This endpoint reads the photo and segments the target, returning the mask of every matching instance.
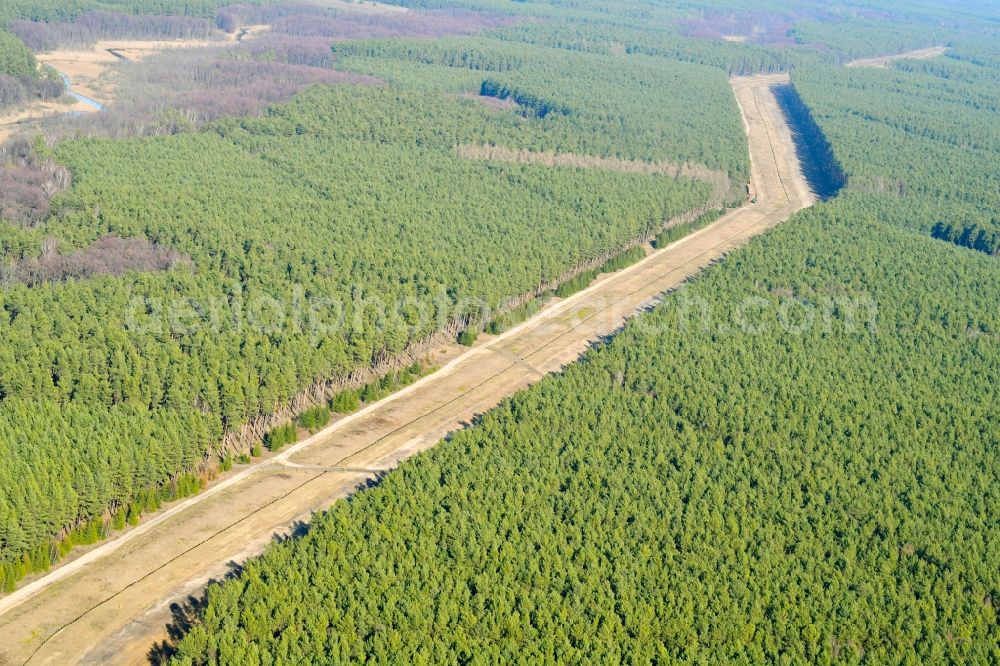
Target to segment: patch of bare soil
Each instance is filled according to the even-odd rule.
[[[338,9],[358,11],[379,14],[405,14],[411,10],[406,7],[365,0],[352,1],[338,0],[318,0],[315,4],[326,6]]]
[[[269,30],[271,26],[266,24],[245,26],[230,35],[229,36],[229,41],[240,42],[259,36],[260,34]]]
[[[507,111],[517,109],[521,107],[512,98],[502,99],[496,97],[483,95],[472,95],[473,98],[480,101],[495,110],[502,110]]]
[[[937,46],[933,47],[873,58],[859,59],[846,63],[845,67],[857,67],[886,68],[890,64],[895,61],[906,59],[927,59],[943,55],[949,48],[945,46]]]
[[[462,98],[474,100],[482,103],[492,109],[499,111],[514,111],[521,107],[511,98],[501,99],[496,97],[477,94],[472,92],[460,94]]]
[[[685,34],[692,37],[723,40],[729,42],[751,42],[761,44],[777,45],[788,42],[788,31],[795,25],[795,17],[806,18],[811,14],[811,10],[800,8],[789,13],[783,12],[753,12],[736,10],[732,11],[707,11],[678,22]]]

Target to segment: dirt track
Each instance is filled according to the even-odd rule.
[[[905,59],[926,59],[936,57],[944,54],[949,48],[945,46],[937,46],[928,48],[897,54],[865,59],[859,59],[846,63],[845,67],[867,67],[884,68],[895,61]]]
[[[759,203],[732,212],[710,226],[648,256],[642,262],[598,281],[593,286],[548,308],[520,326],[494,339],[484,336],[474,349],[452,358],[441,370],[275,457],[239,473],[205,493],[151,519],[144,526],[103,545],[0,601],[0,663],[66,664],[71,663],[143,663],[152,644],[164,638],[172,602],[200,592],[206,580],[226,574],[230,564],[260,551],[276,533],[286,533],[293,523],[345,496],[374,476],[370,470],[387,470],[409,455],[434,445],[442,436],[543,376],[576,359],[594,340],[619,328],[625,319],[692,274],[813,202],[795,155],[792,137],[768,85],[787,79],[775,76],[733,80],[749,137],[753,184]]]

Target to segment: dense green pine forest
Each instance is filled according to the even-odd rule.
[[[848,179],[845,191],[728,259],[561,376],[524,393],[358,497],[318,517],[307,537],[274,547],[241,577],[212,589],[202,624],[181,644],[178,663],[287,663],[344,659],[617,661],[826,659],[996,661],[997,650],[996,418],[998,250],[998,61],[989,7],[970,0],[947,10],[891,1],[848,7],[760,0],[749,14],[743,3],[420,1],[400,3],[418,10],[464,8],[504,17],[503,25],[465,36],[347,40],[319,46],[321,68],[377,77],[366,85],[318,85],[261,113],[200,122],[163,110],[169,136],[39,138],[4,150],[0,176],[0,454],[0,590],[173,498],[197,491],[216,464],[232,464],[220,442],[247,421],[285,408],[305,390],[330,386],[459,321],[469,342],[485,316],[568,279],[561,294],[580,287],[601,263],[657,236],[667,220],[739,202],[750,169],[746,142],[727,76],[788,70]],[[71,22],[92,11],[202,20],[253,13],[252,3],[86,0],[72,3],[20,0],[2,3],[0,21]],[[0,26],[0,89],[15,105],[43,92],[46,75],[23,44]],[[946,56],[875,70],[842,68],[846,60],[945,43]],[[495,147],[569,156],[577,167],[469,158]],[[295,436],[286,425],[265,442],[277,449]],[[35,188],[8,206],[9,182]],[[298,423],[311,430],[326,419],[323,407]],[[595,157],[635,168],[588,168]],[[260,62],[288,57],[265,49]]]
[[[633,323],[614,342],[485,416],[482,422],[406,463],[380,485],[315,517],[307,537],[274,546],[236,579],[210,588],[203,623],[182,642],[176,663],[324,663],[344,661],[578,661],[643,663],[669,661],[892,662],[910,655],[921,662],[984,663],[997,660],[1000,630],[993,601],[998,593],[997,392],[1000,275],[992,259],[865,219],[865,210],[850,201],[838,201],[799,215]]]
[[[21,103],[31,95],[42,78],[35,57],[17,37],[3,30],[4,26],[0,25],[0,111]]]
[[[5,32],[0,32],[0,74],[19,79],[32,79],[38,77],[37,64],[33,55],[16,37]]]
[[[902,61],[885,70],[855,70],[815,62],[792,72],[797,90],[828,137],[849,184],[838,197],[799,214],[675,293],[584,360],[507,401],[476,424],[406,463],[377,486],[316,516],[306,536],[273,546],[235,579],[211,587],[201,621],[180,644],[175,663],[323,663],[346,661],[706,662],[993,663],[1000,659],[1000,630],[995,601],[1000,591],[997,388],[1000,369],[1000,267],[988,251],[953,238],[997,229],[996,47],[971,38],[931,61]],[[879,50],[844,47],[844,53],[869,54]]]
[[[0,549],[9,557],[44,546],[62,527],[133,501],[137,493],[194,468],[228,430],[288,403],[300,391],[392,355],[455,320],[497,307],[598,257],[611,256],[634,239],[653,235],[667,220],[708,203],[712,187],[700,181],[598,170],[503,164],[459,158],[451,147],[456,136],[485,141],[515,133],[520,122],[490,126],[493,114],[465,101],[440,100],[437,105],[388,90],[316,90],[260,120],[225,122],[202,133],[131,141],[85,140],[60,142],[53,155],[74,173],[74,188],[56,202],[58,213],[40,227],[8,228],[2,243],[37,253],[46,238],[57,238],[64,253],[83,252],[104,237],[143,238],[180,253],[169,270],[59,282],[13,283],[0,294],[7,316],[0,318],[0,448],[20,451],[25,436],[33,442],[27,455],[9,455],[0,472],[5,493],[0,498]],[[78,412],[90,419],[79,437],[73,422]],[[381,122],[410,117],[407,125]]]
[[[480,320],[516,300],[608,260],[682,214],[703,212],[738,198],[749,169],[743,132],[724,72],[689,64],[639,58],[624,65],[611,55],[583,54],[578,60],[552,48],[512,49],[506,42],[483,39],[425,48],[493,62],[511,57],[518,65],[490,68],[525,101],[532,91],[549,91],[524,112],[496,110],[479,99],[484,71],[459,95],[435,88],[438,71],[422,75],[428,85],[319,86],[257,117],[221,119],[196,131],[138,139],[78,138],[32,145],[27,165],[43,174],[67,168],[73,185],[41,209],[18,214],[0,228],[4,316],[0,318],[0,470],[0,585],[8,588],[25,573],[44,570],[60,552],[176,495],[178,478],[210,472],[215,460],[240,452],[219,450],[220,441],[249,420],[286,408],[297,395],[341,381],[458,322]],[[490,146],[674,166],[674,175],[477,160],[456,154],[456,146]],[[367,45],[388,54],[396,41]],[[620,110],[606,100],[627,98],[630,104]],[[544,104],[559,105],[559,112],[542,113]]]
[[[39,21],[59,21],[70,20],[85,12],[97,10],[150,15],[175,15],[210,18],[215,16],[219,8],[233,4],[226,0],[129,0],[5,0],[0,7],[0,18],[15,18]],[[249,5],[262,4],[262,0],[247,0],[240,4]]]
[[[813,111],[814,118],[835,146],[835,157],[850,174],[849,194],[872,203],[886,219],[928,233],[937,227],[936,236],[960,239],[967,228],[964,245],[974,246],[981,229],[986,246],[978,248],[992,255],[997,247],[987,239],[1000,230],[997,194],[1000,188],[1000,67],[984,60],[994,49],[974,41],[954,48],[943,57],[927,61],[903,61],[891,69],[837,69],[818,67],[797,69],[792,77],[797,90]]]

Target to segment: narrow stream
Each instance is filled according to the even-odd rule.
[[[56,70],[63,80],[68,94],[78,100],[84,103],[98,111],[100,111],[104,108],[102,104],[93,99],[78,93],[72,90],[70,78],[65,74],[57,70]]]

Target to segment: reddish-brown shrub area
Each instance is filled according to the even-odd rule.
[[[397,11],[372,11],[348,9],[342,10],[310,4],[283,3],[260,5],[232,5],[219,10],[217,24],[231,27],[251,25],[270,25],[273,32],[299,36],[323,36],[338,40],[401,36],[429,38],[449,34],[465,34],[488,28],[510,25],[520,19],[482,11],[451,9]]]
[[[0,74],[0,108],[22,103],[26,96],[26,92],[24,86],[18,79],[4,74]]]
[[[696,18],[683,21],[682,26],[686,36],[719,39],[726,37],[742,37],[746,41],[775,47],[792,46],[796,42],[787,35],[797,20],[809,18],[803,14],[756,13],[750,14],[715,12],[708,12]]]
[[[248,40],[241,48],[256,60],[327,68],[331,66],[334,59],[329,38],[296,36],[266,32],[252,40]]]
[[[217,118],[258,113],[269,105],[287,100],[311,86],[318,84],[344,84],[381,85],[381,81],[373,77],[300,64],[294,64],[294,60],[307,60],[310,46],[297,49],[264,49],[256,58],[248,47],[179,49],[148,57],[137,63],[126,63],[122,71],[117,98],[101,112],[73,118],[55,118],[39,123],[50,141],[80,133],[116,137],[167,134],[189,131]],[[331,53],[326,46],[324,58]]]
[[[335,41],[354,39],[397,37],[430,38],[451,34],[467,34],[487,28],[501,27],[514,23],[515,19],[485,12],[453,9],[447,10],[412,11],[404,13],[382,14],[355,12],[345,12],[332,16],[315,16],[304,14],[291,14],[275,19],[271,26],[274,32],[304,36],[323,36]]]
[[[137,17],[104,12],[85,12],[73,23],[43,25],[18,21],[17,32],[35,48],[81,44],[108,37],[158,38],[222,36],[222,30],[233,34],[243,26],[271,26],[265,30],[238,34],[238,44],[171,50],[138,61],[118,64],[115,96],[102,112],[83,116],[51,118],[37,122],[50,141],[78,133],[117,136],[167,134],[190,130],[219,117],[253,114],[272,104],[282,102],[314,84],[351,84],[378,85],[382,82],[372,77],[333,70],[332,44],[339,40],[401,36],[430,38],[448,34],[468,33],[514,23],[516,18],[467,10],[391,11],[341,10],[315,5],[289,3],[259,6],[233,5],[221,9],[214,20],[175,17]],[[20,208],[35,209],[35,199],[19,193]]]
[[[271,104],[286,100],[310,86],[316,84],[356,84],[375,85],[381,83],[378,79],[366,76],[305,66],[276,63],[223,61],[214,63],[206,78],[216,82],[192,88],[174,95],[168,105],[189,114],[194,122],[199,123],[225,116],[237,116],[255,113]]]
[[[61,281],[68,279],[81,279],[103,275],[119,276],[129,272],[142,272],[166,270],[186,260],[181,254],[173,250],[155,245],[143,238],[121,238],[108,235],[86,248],[63,255],[54,252],[54,243],[43,243],[43,256],[20,262],[13,267],[13,280],[33,286],[46,282]]]
[[[23,226],[32,226],[42,221],[47,217],[50,207],[50,200],[54,195],[63,191],[69,186],[71,179],[69,171],[49,160],[38,161],[35,157],[31,145],[23,141],[12,141],[0,148],[0,220]]]
[[[90,11],[79,15],[75,21],[46,23],[19,20],[10,22],[10,29],[31,49],[36,52],[53,50],[60,47],[81,47],[93,44],[101,39],[211,39],[215,33],[215,24],[212,20],[179,16],[140,16],[104,11]]]
[[[207,59],[204,50],[170,52],[147,61],[136,71],[149,91],[148,95],[132,96],[111,107],[105,121],[150,120],[157,118],[164,107],[176,109],[185,114],[196,124],[224,116],[235,116],[256,113],[271,104],[286,100],[313,84],[355,84],[378,85],[381,81],[371,77],[293,63],[298,59],[307,59],[305,50],[278,50],[273,61],[251,59],[245,60],[226,57],[224,52]],[[278,55],[293,62],[277,60]]]
[[[49,198],[43,189],[44,178],[42,174],[26,168],[0,167],[0,220],[28,226],[35,224],[45,219],[49,211]]]
[[[226,15],[225,21],[233,20],[237,26],[273,24],[279,18],[294,14],[309,14],[319,16],[324,16],[336,14],[336,10],[315,4],[295,3],[274,3],[272,4],[236,4],[230,5],[220,10],[217,15]]]

